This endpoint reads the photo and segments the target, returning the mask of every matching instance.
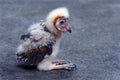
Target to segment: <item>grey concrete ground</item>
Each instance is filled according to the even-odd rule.
[[[120,80],[120,0],[0,0],[0,80]],[[65,6],[69,9],[71,17],[71,25],[73,30],[72,34],[67,33],[63,36],[62,40],[61,47],[58,57],[58,58],[71,61],[77,65],[77,69],[71,72],[62,70],[58,71],[51,71],[47,72],[39,71],[35,69],[27,69],[17,66],[18,65],[16,61],[15,55],[16,49],[20,42],[19,38],[21,34],[24,34],[28,27],[32,24],[41,20],[39,19],[45,19],[45,18],[49,11],[57,7],[62,7],[60,6]]]

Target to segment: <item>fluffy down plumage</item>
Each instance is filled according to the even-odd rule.
[[[52,53],[52,49],[54,42],[55,44],[53,37],[49,32],[45,30],[45,26],[42,25],[42,23],[39,23],[35,24],[31,26],[30,27],[28,30],[28,34],[24,35],[21,36],[21,38],[23,41],[21,45],[20,44],[17,50],[17,56],[18,60],[26,65],[36,65],[49,55]]]
[[[69,13],[67,9],[68,8],[63,7],[62,8],[58,8],[50,12],[47,17],[45,22],[38,23],[34,24],[29,27],[27,32],[26,34],[21,36],[22,43],[18,46],[16,54],[17,56],[18,61],[23,64],[26,65],[32,66],[33,65],[37,65],[38,69],[41,70],[48,70],[61,69],[65,69],[70,70],[75,67],[75,65],[71,63],[64,61],[53,61],[56,56],[58,52],[60,40],[61,37],[63,32],[71,32],[71,30],[69,22]]]

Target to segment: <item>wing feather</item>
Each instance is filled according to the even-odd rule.
[[[27,36],[23,36],[24,39],[24,37],[26,38],[23,42],[18,48],[17,53],[17,59],[21,62],[27,65],[36,65],[40,62],[45,58],[46,58],[45,56],[49,55],[47,56],[51,55],[53,49],[52,49],[54,44],[54,40],[50,33],[45,31],[44,32],[44,27],[43,29],[41,28],[33,28],[33,26],[32,27],[33,29],[30,28],[29,31],[29,36],[30,34],[29,38],[27,34]],[[36,27],[38,27],[43,27],[39,25],[39,26]],[[35,27],[37,26],[33,25],[35,26]]]

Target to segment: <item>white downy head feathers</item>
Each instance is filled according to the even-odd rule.
[[[46,25],[48,29],[52,32],[56,31],[55,27],[52,26],[54,26],[53,23],[56,17],[61,16],[65,16],[63,17],[69,18],[69,13],[67,8],[63,7],[55,9],[49,13],[46,19]]]

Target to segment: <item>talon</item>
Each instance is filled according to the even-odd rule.
[[[76,67],[76,65],[71,63],[63,67],[63,69],[70,71],[75,69]]]

